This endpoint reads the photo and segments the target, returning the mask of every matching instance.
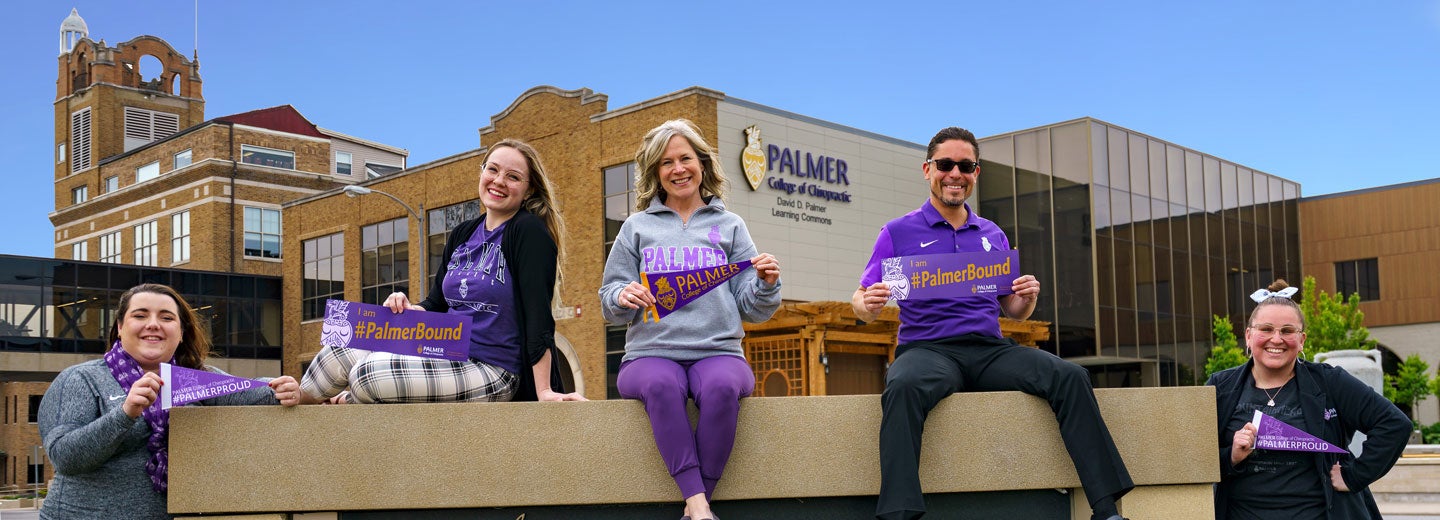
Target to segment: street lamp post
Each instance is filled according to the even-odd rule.
[[[428,231],[424,214],[423,202],[418,213],[402,200],[392,194],[379,190],[356,185],[347,185],[342,190],[347,196],[352,198],[373,193],[386,196],[402,206],[408,213],[410,217],[415,218],[419,224],[421,250],[419,265],[421,274],[417,291],[417,299],[424,299],[426,282],[428,281],[427,261],[428,255]]]

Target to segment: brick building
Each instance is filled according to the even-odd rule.
[[[43,460],[30,460],[39,439],[33,413],[50,380],[67,366],[97,358],[109,345],[102,345],[119,292],[144,281],[175,285],[208,321],[220,357],[212,363],[239,376],[255,377],[280,375],[280,333],[278,281],[260,279],[281,274],[282,203],[405,169],[408,151],[315,126],[289,104],[206,120],[198,57],[187,58],[159,37],[139,36],[114,46],[90,38],[86,22],[74,10],[61,24],[55,102],[54,194],[55,258],[82,261],[58,265],[13,257],[0,259],[0,391],[6,410],[0,427],[0,489],[27,484],[32,464],[43,482],[54,472]],[[143,266],[151,269],[112,269],[92,262]],[[272,282],[278,289],[262,295]],[[192,271],[180,275],[169,267]]]
[[[0,423],[0,490],[11,489],[21,489],[37,484],[42,485],[53,473],[53,469],[49,468],[42,451],[36,449],[41,445],[36,422],[36,413],[48,384],[43,382],[0,382],[0,402],[3,406],[3,419]]]
[[[74,11],[62,29],[55,107],[55,211],[49,216],[55,227],[55,254],[57,258],[272,275],[280,274],[281,203],[404,168],[407,151],[317,127],[288,105],[206,120],[197,58],[187,59],[166,42],[152,36],[140,36],[112,47],[90,39],[82,21]],[[146,68],[146,64],[159,64],[159,71]]]

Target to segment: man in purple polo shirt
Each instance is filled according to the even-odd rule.
[[[925,419],[932,408],[951,393],[962,391],[1021,391],[1047,399],[1056,415],[1062,437],[1092,507],[1092,519],[1119,520],[1116,501],[1134,486],[1100,414],[1086,370],[1039,349],[1023,347],[1002,336],[998,321],[1001,312],[1014,319],[1026,319],[1033,313],[1041,286],[1033,276],[1025,275],[1013,280],[1013,295],[995,296],[957,294],[952,298],[899,301],[901,323],[895,361],[888,369],[882,403],[880,438],[881,482],[876,517],[882,519],[920,518],[926,511],[917,468]],[[1007,237],[994,223],[975,214],[965,201],[972,195],[980,172],[978,142],[970,131],[952,126],[940,131],[930,142],[922,171],[930,186],[930,198],[920,208],[885,224],[882,228],[851,305],[862,321],[873,321],[892,295],[882,279],[882,259],[900,256],[1010,249]]]

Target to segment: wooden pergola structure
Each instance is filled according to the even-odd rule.
[[[848,302],[827,301],[785,304],[765,323],[743,325],[747,335],[743,341],[746,355],[757,377],[756,396],[844,395],[878,392],[883,386],[884,370],[894,358],[899,323],[897,307],[887,306],[878,318],[869,323],[860,321]],[[1049,338],[1049,322],[1000,318],[1001,333],[1023,345],[1033,346]],[[829,377],[834,370],[841,371],[840,377]]]

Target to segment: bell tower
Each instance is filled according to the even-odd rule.
[[[97,176],[88,186],[91,197],[103,194],[105,187],[94,171],[102,159],[124,153],[147,143],[166,137],[205,120],[198,57],[188,59],[163,40],[153,36],[142,35],[112,47],[102,39],[97,42],[90,37],[87,24],[73,8],[61,24],[55,111],[55,179],[90,173]],[[72,203],[71,193],[57,193],[57,210]]]

